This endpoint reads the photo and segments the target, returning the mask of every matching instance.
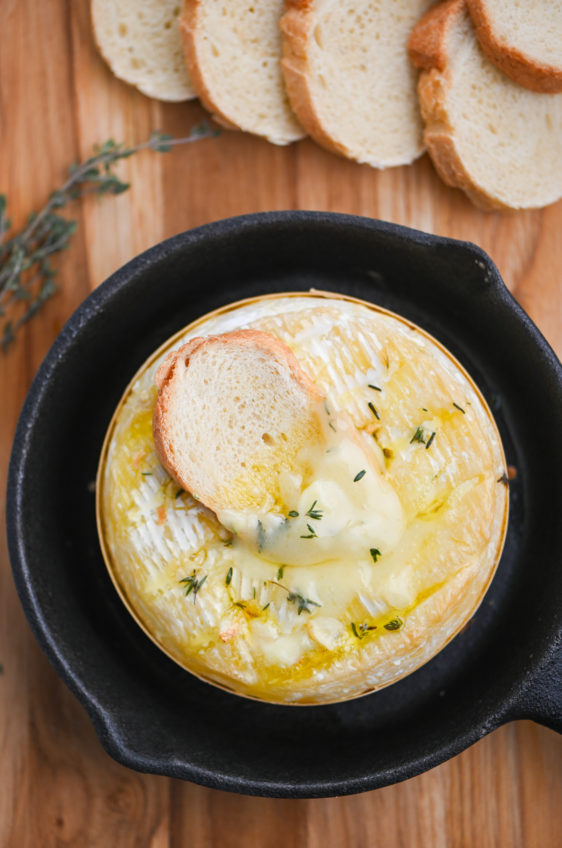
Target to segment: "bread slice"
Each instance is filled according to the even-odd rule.
[[[283,8],[283,0],[254,0],[250,3],[239,0],[185,0],[180,24],[186,60],[198,96],[216,120],[227,128],[243,130],[265,137],[271,142],[282,145],[293,142],[303,137],[305,133],[291,110],[284,87],[280,63],[282,46],[279,22]]]
[[[153,428],[156,451],[162,465],[179,484],[215,512],[222,509],[242,509],[263,505],[277,490],[280,471],[294,468],[298,452],[311,439],[318,439],[322,429],[317,407],[323,396],[302,369],[288,346],[268,333],[252,330],[241,330],[220,335],[193,339],[165,359],[156,373],[158,396],[154,411]]]
[[[539,94],[520,87],[494,66],[480,48],[465,0],[447,0],[429,11],[414,29],[410,41],[410,55],[413,62],[422,69],[418,85],[420,103],[425,124],[425,142],[436,169],[446,183],[464,190],[476,205],[489,209],[540,207],[556,201],[562,194],[562,95]]]
[[[321,145],[348,158],[379,168],[410,163],[423,153],[422,123],[415,90],[416,78],[408,61],[407,42],[413,26],[430,5],[433,0],[362,0],[328,3],[324,0],[286,0],[287,11],[281,22],[284,38],[283,70],[291,104],[306,131]]]
[[[509,0],[468,0],[468,7],[476,28],[476,34],[483,50],[493,63],[519,84],[534,91],[550,93],[562,92],[562,2],[558,0]]]
[[[145,0],[141,3],[130,0],[91,0],[91,10],[94,33],[100,51],[115,75],[121,79],[135,86],[147,96],[166,101],[181,101],[191,99],[196,96],[185,65],[178,25],[180,6],[179,0]]]

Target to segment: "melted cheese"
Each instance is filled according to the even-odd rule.
[[[98,502],[102,542],[112,575],[127,605],[147,632],[178,662],[206,679],[251,696],[290,704],[340,700],[393,681],[434,655],[475,609],[490,579],[501,548],[507,508],[507,488],[498,482],[505,466],[496,428],[476,389],[456,362],[426,335],[397,318],[362,304],[312,296],[266,298],[214,315],[189,328],[139,371],[117,411],[100,464]],[[225,510],[216,516],[179,489],[158,464],[152,440],[151,421],[155,398],[154,373],[166,352],[193,337],[245,327],[269,331],[290,345],[303,366],[327,396],[321,440],[301,451],[297,471],[281,473],[278,496],[252,511]]]
[[[246,549],[270,562],[288,565],[322,565],[329,561],[338,561],[342,566],[342,577],[349,561],[368,561],[395,548],[403,533],[405,522],[400,500],[377,464],[372,437],[367,441],[358,438],[352,425],[342,416],[328,415],[323,405],[318,414],[324,425],[322,439],[305,447],[298,457],[299,472],[281,472],[279,487],[282,499],[262,512],[225,510],[216,513],[220,523],[234,534],[241,557]]]

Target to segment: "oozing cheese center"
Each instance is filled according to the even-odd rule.
[[[282,471],[279,482],[281,500],[259,511],[226,509],[216,513],[220,523],[233,533],[239,546],[260,558],[283,565],[321,565],[326,562],[341,559],[348,561],[373,560],[393,550],[402,536],[405,525],[404,513],[397,495],[378,467],[372,438],[362,439],[346,416],[331,414],[327,405],[318,411],[322,426],[322,439],[303,448],[298,457],[298,472]]]

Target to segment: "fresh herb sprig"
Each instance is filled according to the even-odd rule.
[[[351,628],[353,633],[356,638],[360,640],[364,638],[369,632],[377,629],[377,625],[369,625],[365,622],[361,623],[357,625],[355,622],[351,622]]]
[[[311,599],[307,598],[300,593],[289,589],[285,586],[277,581],[268,581],[284,590],[287,594],[287,601],[290,603],[296,603],[298,610],[298,616],[303,612],[312,613],[311,606],[321,607],[320,603],[316,602]]]
[[[306,535],[301,535],[300,538],[304,539],[308,539],[317,538],[317,534],[314,529],[310,524],[307,524],[307,528],[310,534]]]
[[[144,142],[130,147],[110,139],[103,144],[95,146],[93,155],[83,162],[70,165],[68,176],[62,186],[53,192],[42,209],[31,214],[22,230],[8,238],[12,224],[7,215],[7,197],[0,193],[0,317],[5,319],[0,329],[0,345],[5,352],[15,340],[18,330],[39,312],[44,304],[56,291],[55,279],[57,272],[51,263],[51,257],[67,248],[77,227],[77,222],[62,216],[57,212],[72,201],[90,194],[99,196],[117,195],[126,191],[130,186],[111,170],[116,163],[144,150],[162,153],[170,152],[174,147],[219,134],[205,121],[192,128],[188,136],[175,139],[168,134],[156,131]],[[23,311],[17,306],[25,303]]]
[[[309,509],[305,514],[312,519],[317,520],[321,520],[323,516],[323,511],[315,508],[318,502],[319,501],[315,500]]]
[[[185,595],[186,597],[193,593],[193,601],[196,602],[196,596],[207,579],[207,574],[201,578],[198,578],[196,570],[193,570],[192,574],[186,578],[182,578],[179,582],[181,584],[185,584]]]

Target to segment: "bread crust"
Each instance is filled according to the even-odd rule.
[[[514,46],[500,40],[491,23],[487,11],[487,0],[467,0],[468,8],[475,26],[477,38],[485,54],[496,66],[518,84],[533,91],[544,93],[557,93],[562,92],[562,68],[538,62]]]
[[[153,417],[153,435],[156,452],[160,462],[167,472],[185,490],[193,492],[193,482],[190,475],[190,469],[180,465],[176,459],[170,425],[170,417],[173,413],[171,408],[175,393],[180,390],[184,364],[188,368],[190,360],[196,352],[206,347],[220,345],[233,351],[237,348],[243,347],[266,353],[287,368],[292,378],[309,397],[311,404],[321,401],[324,395],[303,370],[294,354],[284,342],[265,332],[256,330],[240,330],[213,336],[193,338],[177,350],[168,354],[159,367],[155,375],[155,382],[158,388],[158,394]],[[218,503],[211,495],[200,499],[204,504],[214,511],[230,505]]]
[[[305,130],[316,142],[331,152],[350,158],[350,153],[347,148],[328,135],[318,117],[309,83],[308,66],[306,51],[307,40],[314,26],[314,17],[313,0],[285,0],[285,13],[281,19],[281,28],[283,35],[283,49],[282,68],[286,89],[292,109]]]
[[[184,0],[181,15],[179,21],[179,27],[187,68],[195,91],[202,104],[211,114],[214,120],[226,129],[241,131],[241,127],[230,120],[219,107],[213,98],[202,73],[198,56],[198,42],[197,37],[201,0]]]
[[[447,42],[450,31],[460,17],[467,12],[466,0],[446,0],[428,11],[414,29],[409,41],[410,61],[422,70],[418,84],[418,95],[423,118],[425,123],[424,141],[437,172],[447,185],[463,190],[474,204],[485,211],[500,210],[513,210],[513,206],[507,204],[475,182],[465,165],[458,149],[454,128],[451,123],[447,107],[447,92],[451,85],[451,79],[448,67]]]

